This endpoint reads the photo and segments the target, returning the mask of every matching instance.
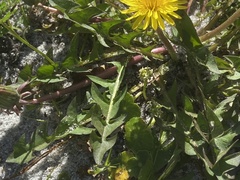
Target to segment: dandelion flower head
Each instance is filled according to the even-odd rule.
[[[129,20],[136,19],[133,23],[133,29],[134,29],[138,28],[143,22],[143,27],[144,31],[150,24],[155,31],[159,26],[161,29],[165,29],[164,22],[164,20],[168,22],[169,24],[173,25],[175,24],[173,19],[171,18],[174,17],[178,19],[182,19],[181,18],[175,11],[179,10],[180,9],[186,9],[187,0],[119,0],[123,3],[130,7],[126,10],[120,11],[124,14],[131,14],[131,16],[125,20]]]

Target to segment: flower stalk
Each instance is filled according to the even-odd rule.
[[[177,61],[177,55],[173,47],[169,41],[163,33],[163,32],[159,27],[156,31],[161,40],[168,51],[169,55],[171,56],[172,60]]]

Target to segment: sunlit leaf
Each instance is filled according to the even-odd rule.
[[[213,55],[209,55],[207,61],[206,65],[211,72],[218,74],[222,74],[228,72],[228,70],[219,70],[218,66],[215,60],[215,57]]]
[[[219,161],[213,168],[213,170],[216,176],[220,177],[218,178],[221,179],[219,178],[225,179],[227,178],[226,173],[228,173],[228,171],[232,170],[238,166],[239,166],[240,162],[240,152],[236,152],[226,156]]]
[[[228,97],[221,102],[217,105],[215,111],[214,109],[214,113],[219,117],[217,118],[221,118],[221,115],[229,108],[228,105],[234,101],[237,95],[238,94],[233,94],[233,95]]]
[[[225,55],[224,57],[228,60],[232,62],[234,66],[234,69],[235,67],[237,71],[240,71],[240,57],[239,56],[229,55]]]
[[[230,80],[239,80],[240,78],[240,73],[236,71],[235,71],[233,75],[229,75],[226,77]]]
[[[211,126],[211,132],[212,138],[215,138],[220,135],[224,132],[224,129],[222,124],[217,116],[211,108],[207,106],[206,115],[208,121],[210,126]]]
[[[90,136],[90,144],[93,150],[93,154],[95,162],[98,164],[102,164],[102,160],[104,155],[108,150],[112,148],[116,141],[117,137],[117,135],[112,136],[107,139],[104,139],[97,135],[95,131],[93,131]]]

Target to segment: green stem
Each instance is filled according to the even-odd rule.
[[[233,23],[236,20],[240,17],[240,9],[238,9],[233,15],[229,17],[226,21],[216,28],[210,32],[200,37],[200,39],[202,42],[207,40],[217,35],[218,34]]]
[[[168,51],[168,52],[173,60],[176,61],[177,61],[177,55],[173,47],[169,41],[163,33],[161,29],[159,27],[156,31],[158,35]]]
[[[146,92],[147,88],[147,80],[144,80],[143,91],[143,96],[146,101],[148,99],[147,96]]]
[[[4,26],[3,27],[7,29],[12,36],[13,36],[24,44],[26,45],[33,50],[38,53],[42,56],[47,60],[49,64],[55,67],[56,67],[56,66],[55,62],[51,59],[45,54],[32,45],[25,39],[20,36],[10,27],[5,23],[0,24]]]

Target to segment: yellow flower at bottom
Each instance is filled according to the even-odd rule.
[[[155,31],[159,26],[161,29],[165,29],[164,22],[164,20],[168,22],[169,24],[174,25],[174,22],[172,18],[173,17],[180,19],[182,18],[176,13],[174,12],[180,9],[186,9],[187,0],[119,0],[123,3],[130,7],[126,10],[120,11],[124,14],[131,14],[133,15],[125,20],[130,20],[135,19],[134,23],[133,24],[133,29],[135,29],[141,25],[143,22],[143,27],[144,31],[150,24]]]

